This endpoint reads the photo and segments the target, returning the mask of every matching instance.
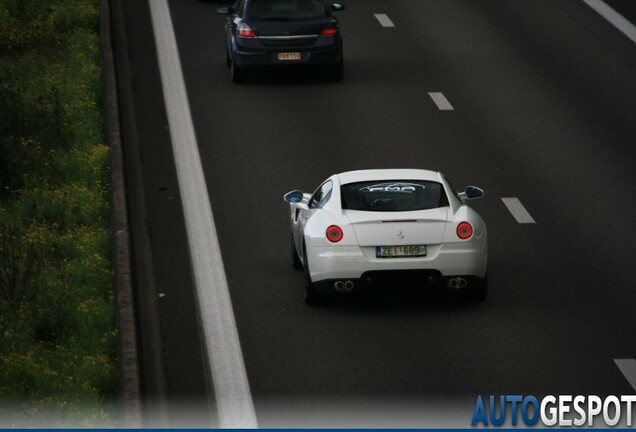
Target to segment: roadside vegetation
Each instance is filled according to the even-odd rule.
[[[104,144],[100,106],[101,78],[98,25],[99,21],[99,0],[0,0],[0,427],[32,423],[42,415],[41,426],[86,426],[115,424],[112,406],[117,390],[115,359],[116,341],[110,253],[108,183],[108,149]]]

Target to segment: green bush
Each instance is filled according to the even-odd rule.
[[[98,0],[0,0],[0,420],[0,426],[20,425],[27,418],[27,425],[41,414],[49,419],[41,426],[102,426],[115,424],[112,406],[117,390],[115,359],[116,340],[110,254],[108,188],[108,149],[103,143],[100,103],[100,77],[98,25]]]

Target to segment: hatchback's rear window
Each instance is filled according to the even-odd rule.
[[[248,18],[255,20],[279,20],[283,21],[294,20],[304,20],[321,19],[327,17],[327,11],[323,0],[248,0],[246,6],[246,14]]]
[[[443,186],[439,182],[416,180],[392,180],[390,181],[380,181],[362,182],[346,184],[341,186],[342,205],[343,209],[367,211],[407,211],[422,210],[447,206],[448,202]]]

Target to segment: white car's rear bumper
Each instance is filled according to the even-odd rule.
[[[410,270],[433,270],[439,272],[443,277],[460,276],[473,276],[481,278],[485,277],[487,269],[487,242],[463,242],[441,245],[427,245],[427,256],[423,257],[401,258],[377,258],[375,247],[341,246],[317,247],[307,247],[307,255],[312,282],[318,282],[327,280],[354,279],[360,279],[365,272],[372,272]]]

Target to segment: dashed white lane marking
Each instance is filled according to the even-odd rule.
[[[256,428],[257,423],[240,345],[213,217],[196,140],[171,18],[167,0],[154,0],[149,2],[159,63],[162,84],[185,219],[186,228],[192,263],[195,288],[209,367],[214,389],[216,405],[221,428]]]
[[[616,364],[627,380],[636,392],[636,359],[614,359]]]
[[[385,14],[374,14],[375,17],[383,27],[395,27],[395,26],[391,19]]]
[[[621,15],[604,2],[601,0],[581,0],[584,2],[608,21],[635,43],[636,43],[636,26]]]
[[[535,223],[535,221],[518,199],[514,197],[510,197],[508,198],[501,198],[502,201],[519,224],[520,223]]]
[[[439,110],[454,110],[453,106],[450,103],[446,97],[440,92],[429,92],[428,94],[435,103],[437,106]]]

